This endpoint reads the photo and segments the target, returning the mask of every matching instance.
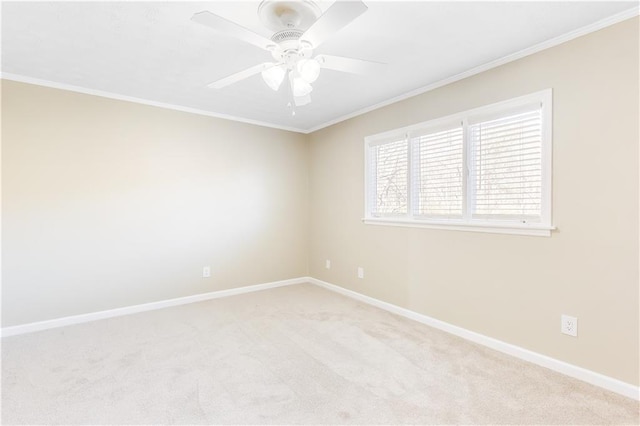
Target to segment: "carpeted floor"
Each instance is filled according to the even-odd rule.
[[[639,424],[638,402],[527,363],[311,285],[296,285],[2,339],[2,424],[432,424]]]

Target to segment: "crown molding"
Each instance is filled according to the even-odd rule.
[[[503,57],[473,68],[453,76],[438,81],[387,100],[326,122],[305,131],[308,134],[389,105],[434,90],[438,88],[475,75],[539,52],[556,46],[574,39],[613,25],[639,15],[640,11],[640,6],[632,8],[556,37]]]
[[[637,16],[640,14],[640,5],[627,10],[595,22],[559,36],[460,73],[373,105],[342,116],[310,128],[304,129],[286,126],[225,114],[134,97],[106,91],[98,90],[16,74],[2,72],[0,78],[91,95],[141,104],[238,122],[297,133],[309,134],[400,101],[422,94],[514,61],[561,44]]]
[[[304,129],[278,125],[271,123],[255,120],[219,113],[188,107],[172,104],[154,101],[106,91],[93,89],[26,76],[24,75],[2,72],[0,76],[2,79],[58,89],[95,96],[118,100],[184,112],[227,120],[270,128],[298,133],[307,133]]]

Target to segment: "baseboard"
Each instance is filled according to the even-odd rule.
[[[576,366],[524,348],[489,337],[401,307],[314,278],[308,277],[306,281],[332,291],[416,321],[512,356],[541,366],[633,399],[640,400],[640,388],[636,386],[602,374]]]
[[[166,300],[61,318],[2,328],[1,333],[2,337],[6,337],[109,318],[192,303],[296,284],[310,283],[416,321],[515,357],[550,369],[566,375],[640,401],[640,388],[605,375],[573,365],[527,349],[495,339],[395,305],[344,288],[312,277],[301,277],[292,279],[253,285]]]
[[[263,290],[278,287],[309,282],[307,277],[297,278],[253,285],[205,293],[148,303],[107,310],[37,322],[14,326],[6,327],[1,329],[1,336],[4,337],[12,336],[76,324],[153,310],[203,301]]]

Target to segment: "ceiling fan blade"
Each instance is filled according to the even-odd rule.
[[[301,37],[301,40],[311,43],[312,47],[316,48],[328,38],[351,22],[367,10],[368,8],[361,0],[355,1],[344,1],[336,0],[325,12]]]
[[[338,71],[359,74],[367,74],[381,69],[386,64],[382,63],[351,58],[328,55],[319,55],[315,58],[320,64],[321,68],[330,69]]]
[[[215,89],[219,89],[235,83],[259,73],[275,65],[271,63],[263,63],[249,68],[216,81],[207,85],[207,87]]]
[[[191,20],[206,26],[223,35],[237,38],[247,43],[252,44],[263,49],[268,50],[268,46],[275,46],[275,43],[269,39],[258,34],[242,26],[210,12],[208,11],[203,11],[193,15]]]

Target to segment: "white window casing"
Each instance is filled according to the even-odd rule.
[[[529,235],[549,236],[552,229],[551,215],[552,89],[543,91],[365,138],[365,224],[405,226]]]

